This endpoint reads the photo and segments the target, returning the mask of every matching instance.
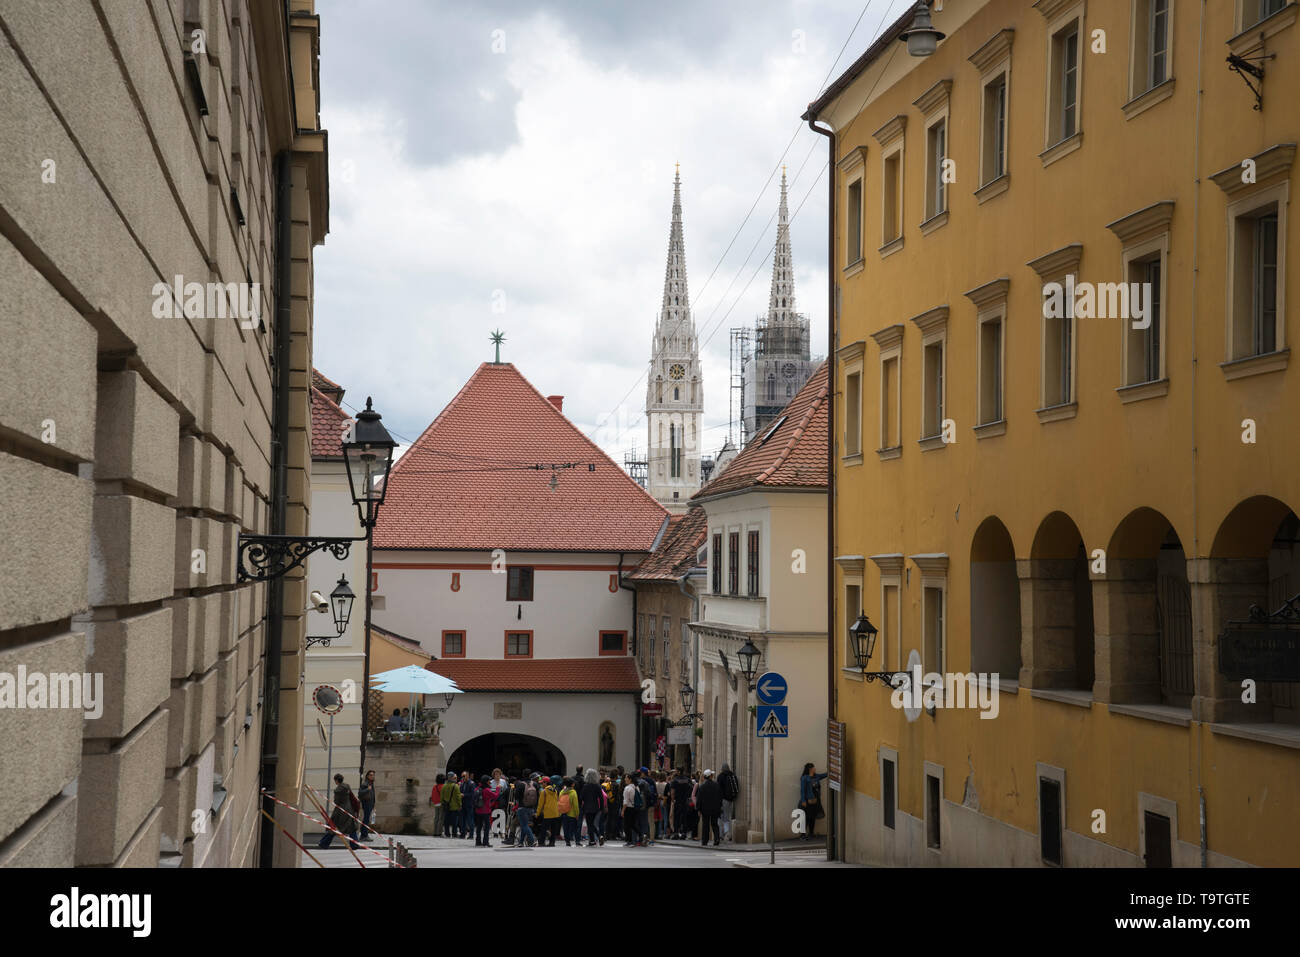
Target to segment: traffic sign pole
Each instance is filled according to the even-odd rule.
[[[769,776],[769,818],[771,826],[770,837],[770,864],[775,865],[775,832],[776,826],[774,794],[775,789],[774,772],[774,738],[768,738]]]

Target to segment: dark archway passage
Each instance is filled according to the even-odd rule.
[[[477,776],[489,773],[499,767],[504,773],[517,775],[525,769],[546,773],[565,773],[567,766],[563,752],[548,741],[530,735],[506,733],[488,733],[473,738],[460,745],[448,759],[447,768],[449,772],[470,771]]]

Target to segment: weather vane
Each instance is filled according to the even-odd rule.
[[[500,348],[501,344],[505,339],[504,333],[497,329],[490,336],[491,341],[495,344],[496,349],[495,364],[500,364]]]

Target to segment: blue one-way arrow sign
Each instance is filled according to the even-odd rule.
[[[774,672],[768,672],[760,676],[756,685],[756,696],[759,704],[770,706],[780,705],[786,698],[788,691],[788,685],[785,679],[781,674]]]

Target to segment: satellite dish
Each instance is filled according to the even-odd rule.
[[[322,684],[316,688],[313,694],[313,701],[316,707],[323,713],[330,715],[338,714],[343,708],[342,695],[337,689],[329,685]]]

